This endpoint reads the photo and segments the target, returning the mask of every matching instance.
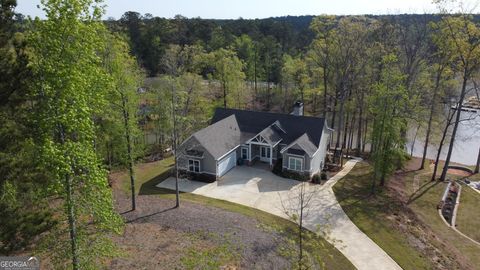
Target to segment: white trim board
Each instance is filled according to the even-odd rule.
[[[237,149],[240,145],[238,145],[236,146],[225,154],[220,157],[217,159],[215,160],[218,161],[219,161],[231,153]]]

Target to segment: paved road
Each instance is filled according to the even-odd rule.
[[[337,201],[332,189],[333,185],[354,167],[358,160],[350,160],[345,165],[343,169],[322,186],[309,184],[303,185],[308,203],[305,209],[306,215],[303,222],[306,228],[313,231],[321,231],[327,234],[327,240],[343,253],[358,270],[391,270],[402,269],[398,264],[366,235],[358,229],[345,213]],[[269,171],[253,167],[237,166],[218,181],[209,184],[181,179],[179,184],[181,192],[187,192],[232,202],[259,209],[278,216],[289,219],[287,213],[292,214],[298,210],[299,202],[298,198],[303,183],[279,177]],[[157,185],[163,188],[174,189],[175,181],[172,177]]]

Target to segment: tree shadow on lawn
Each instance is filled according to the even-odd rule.
[[[174,193],[170,190],[166,189],[157,187],[157,185],[165,180],[171,176],[172,176],[172,169],[173,165],[171,165],[169,169],[166,170],[160,174],[144,182],[141,186],[138,193],[140,195],[148,195],[165,194],[169,194]]]
[[[174,206],[152,213],[141,216],[138,216],[131,219],[127,219],[126,223],[132,223],[143,220],[156,215],[167,212],[168,211],[172,210],[176,208],[175,206]]]
[[[412,203],[423,196],[424,195],[430,190],[438,185],[439,184],[444,182],[437,181],[431,182],[433,181],[429,181],[421,186],[417,191],[411,194],[408,201],[407,200],[407,205]],[[431,186],[428,186],[429,185]]]
[[[371,181],[372,173],[369,171],[365,171],[361,172],[356,172],[348,177],[342,179],[336,184],[338,188],[334,189],[338,202],[350,218],[364,217],[367,216],[370,218],[377,218],[381,215],[392,211],[396,206],[395,202],[385,193],[385,190],[377,188],[375,193],[372,193],[371,186]]]

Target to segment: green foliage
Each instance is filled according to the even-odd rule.
[[[183,73],[176,77],[170,76],[161,76],[150,83],[150,91],[147,96],[151,110],[149,117],[152,123],[151,130],[160,137],[160,142],[165,148],[171,146],[171,139],[173,126],[172,115],[172,91],[175,91],[175,108],[177,124],[177,131],[180,142],[187,138],[195,131],[205,126],[208,122],[215,106],[208,98],[207,87],[203,84],[203,80],[200,75],[192,73]]]
[[[27,205],[20,205],[11,200],[15,200],[17,195],[16,191],[10,190],[4,186],[4,197],[0,199],[0,203],[2,219],[0,219],[0,254],[13,254],[23,249],[31,248],[31,246],[39,235],[53,228],[57,225],[55,220],[52,216],[51,212],[43,205],[41,205],[45,208],[41,208],[36,205],[31,203]],[[32,195],[28,198],[34,198]],[[8,187],[13,189],[13,186]]]
[[[293,100],[299,99],[303,102],[305,102],[305,90],[308,86],[311,77],[308,75],[306,62],[302,58],[298,57],[293,58],[289,55],[284,55],[283,59],[282,76],[282,81],[285,86],[291,85],[294,91],[294,95],[293,99],[285,97],[285,99],[291,101],[287,104],[293,104]]]
[[[297,172],[285,170],[283,170],[282,165],[282,159],[278,159],[274,165],[272,172],[277,175],[285,178],[298,180],[299,181],[308,181],[310,177],[309,176],[308,174],[305,174]]]
[[[107,96],[109,102],[108,106],[104,106],[102,111],[96,120],[97,136],[96,149],[100,156],[105,157],[105,162],[111,166],[117,164],[125,166],[129,163],[130,159],[135,160],[143,154],[143,149],[140,138],[141,134],[138,124],[139,119],[139,115],[138,111],[140,102],[137,90],[143,83],[143,74],[137,64],[136,60],[129,53],[129,47],[124,38],[114,34],[107,35],[105,55],[103,56],[105,68],[111,79]],[[131,156],[128,154],[126,138],[128,132],[131,150]]]
[[[114,209],[112,193],[108,185],[106,173],[95,151],[95,124],[93,119],[102,112],[107,103],[107,95],[111,79],[102,67],[102,60],[98,55],[105,50],[105,29],[100,20],[102,12],[98,2],[89,0],[55,1],[43,1],[44,9],[47,19],[34,21],[33,28],[28,38],[33,54],[31,60],[35,79],[31,98],[35,101],[32,110],[31,118],[34,123],[35,142],[41,167],[50,172],[52,179],[48,186],[49,190],[60,198],[64,210],[58,218],[61,226],[50,234],[50,241],[46,241],[55,262],[60,266],[68,258],[73,259],[73,268],[96,268],[105,256],[111,256],[113,247],[109,241],[109,232],[120,233],[122,221]],[[63,225],[68,220],[68,227]],[[72,251],[71,245],[76,246]]]
[[[380,82],[374,85],[372,94],[369,98],[369,110],[374,120],[372,132],[372,158],[374,165],[374,180],[380,180],[382,186],[387,176],[395,170],[404,161],[404,147],[405,143],[404,139],[401,135],[401,131],[406,129],[405,122],[408,111],[408,96],[403,83],[404,77],[402,73],[396,68],[397,57],[391,54],[384,57],[383,62],[384,66]]]
[[[321,182],[321,178],[320,174],[316,174],[312,176],[312,182],[318,184]]]
[[[48,183],[48,172],[39,168],[37,157],[32,146],[30,129],[32,124],[29,118],[28,96],[30,92],[28,81],[31,75],[31,71],[28,66],[28,49],[23,33],[18,33],[13,18],[16,1],[2,0],[0,4],[0,217],[0,254],[10,254],[29,247],[41,233],[51,228],[54,224],[50,212],[45,206],[43,199],[45,192],[44,186]]]
[[[256,66],[259,65],[258,60],[258,45],[254,42],[250,36],[243,34],[235,39],[233,46],[239,59],[241,59],[245,63],[243,71],[245,73],[246,79],[252,81],[255,79],[256,73],[258,73]]]
[[[237,57],[234,51],[222,48],[202,56],[200,60],[199,60],[204,70],[208,70],[207,75],[209,79],[219,83],[221,92],[219,95],[223,98],[223,107],[232,107],[232,102],[235,108],[244,108],[246,103],[246,96],[242,88],[245,75],[243,72],[244,63]]]

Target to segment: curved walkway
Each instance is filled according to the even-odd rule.
[[[351,170],[359,160],[354,159],[347,162],[342,170],[323,185],[305,185],[305,193],[311,194],[309,202],[305,209],[304,226],[311,231],[321,231],[327,235],[326,239],[347,257],[358,270],[396,270],[402,268],[355,225],[347,216],[339,204],[332,189],[333,185]],[[286,212],[289,206],[298,206],[298,192],[302,182],[278,177],[269,171],[252,167],[237,166],[218,181],[210,184],[186,180],[179,180],[179,186],[181,191],[224,200],[252,207],[288,219]],[[162,188],[175,189],[175,178],[168,178],[157,186]]]

